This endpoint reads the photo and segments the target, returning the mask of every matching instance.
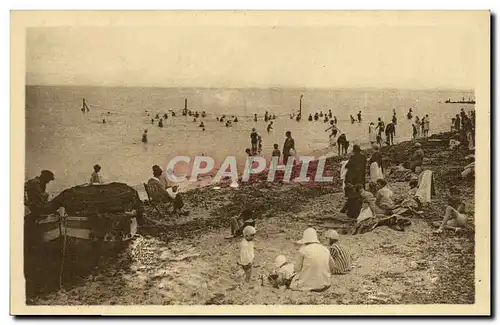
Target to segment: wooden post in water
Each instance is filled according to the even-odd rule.
[[[301,94],[299,105],[299,114],[301,117],[302,111],[302,104],[303,94]]]

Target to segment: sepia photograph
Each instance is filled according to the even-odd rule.
[[[490,315],[490,11],[11,11],[11,166],[11,314],[218,315]]]

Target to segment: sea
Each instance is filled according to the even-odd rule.
[[[124,182],[139,190],[152,175],[152,165],[161,165],[164,170],[171,159],[179,155],[192,157],[202,155],[214,157],[216,167],[228,156],[236,156],[239,166],[245,163],[245,149],[250,147],[250,131],[255,127],[262,138],[262,157],[270,157],[274,144],[282,148],[286,131],[291,131],[298,154],[315,156],[334,154],[337,149],[330,146],[329,133],[324,131],[330,125],[321,118],[317,121],[308,121],[309,114],[331,110],[338,121],[338,126],[352,144],[369,145],[368,128],[370,121],[376,124],[379,117],[388,124],[395,110],[397,119],[395,143],[412,138],[411,121],[405,116],[412,107],[413,117],[430,115],[430,134],[450,130],[451,119],[463,108],[469,112],[475,105],[444,103],[449,99],[453,101],[475,99],[473,90],[356,89],[229,88],[160,88],[61,86],[26,86],[25,101],[26,141],[25,179],[36,177],[44,168],[53,171],[57,178],[47,186],[51,196],[67,188],[88,182],[95,163],[102,166],[101,174],[106,182]],[[192,117],[180,114],[187,100],[187,109],[200,112],[205,111],[207,115],[194,121]],[[238,117],[239,122],[227,127],[216,119],[222,115]],[[273,129],[268,133],[264,115],[266,111],[277,116],[273,123]],[[189,166],[181,164],[175,170],[176,176],[190,173]],[[161,116],[166,113],[170,114],[162,129],[158,125],[157,114]],[[302,121],[290,120],[290,114],[297,112],[302,105]],[[362,122],[351,123],[350,114],[356,118],[361,110]],[[148,144],[141,143],[143,130],[148,130]],[[82,112],[82,98],[86,99],[90,112]],[[205,126],[205,132],[198,126],[202,120]],[[254,113],[259,117],[257,122],[253,121]],[[175,117],[170,116],[172,111],[176,113]]]

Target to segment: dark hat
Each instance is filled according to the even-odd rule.
[[[157,170],[161,170],[161,169],[158,165],[154,165],[153,167],[152,165],[152,169],[153,171]]]
[[[50,181],[56,180],[55,179],[54,173],[48,170],[42,170],[40,176],[40,177]]]

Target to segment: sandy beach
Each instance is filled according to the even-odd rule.
[[[424,168],[433,171],[436,182],[436,195],[420,216],[411,218],[411,225],[402,232],[383,226],[363,234],[352,235],[348,232],[356,221],[339,212],[344,202],[344,195],[340,186],[339,172],[341,157],[332,157],[327,160],[325,176],[334,176],[334,182],[321,184],[315,183],[266,183],[257,175],[235,190],[224,183],[217,190],[210,186],[199,188],[183,193],[186,205],[191,212],[190,216],[174,219],[163,219],[151,211],[147,216],[147,223],[141,227],[137,236],[117,254],[104,255],[93,265],[80,265],[77,258],[80,251],[69,251],[63,290],[51,290],[27,298],[28,305],[152,305],[187,304],[193,305],[260,304],[474,304],[474,235],[474,179],[461,179],[460,172],[468,163],[465,158],[470,152],[463,146],[453,150],[449,149],[450,132],[419,140],[425,153]],[[347,274],[333,276],[331,288],[323,293],[305,293],[273,288],[266,281],[262,284],[259,275],[267,275],[272,270],[274,258],[281,253],[294,261],[298,248],[294,243],[308,225],[317,228],[321,242],[327,243],[323,235],[326,229],[335,229],[341,234],[340,242],[348,248],[353,257],[354,269]],[[237,262],[240,239],[224,239],[229,233],[229,219],[239,213],[243,207],[250,207],[256,216],[255,267],[251,283],[244,285]],[[445,193],[450,185],[459,186],[469,216],[467,228],[460,232],[447,231],[439,235],[433,234],[432,222],[442,220],[446,203]],[[396,195],[403,195],[408,189],[409,174],[393,172],[394,167],[405,161],[415,141],[407,141],[381,150],[386,168],[385,177]]]

